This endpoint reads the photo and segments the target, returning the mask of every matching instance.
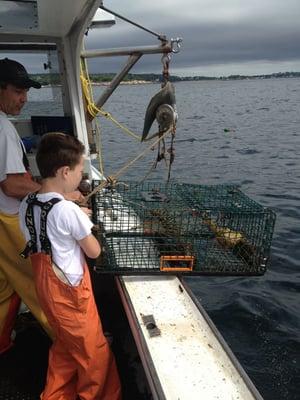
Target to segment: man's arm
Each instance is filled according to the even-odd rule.
[[[28,193],[36,191],[40,189],[40,185],[27,177],[23,174],[7,174],[7,178],[1,182],[0,181],[0,186],[3,191],[5,195],[19,199],[23,199]]]
[[[1,182],[0,181],[0,186],[3,191],[7,196],[12,197],[19,199],[23,199],[28,193],[34,192],[39,190],[41,186],[40,184],[30,179],[23,174],[7,174],[7,178]],[[84,199],[84,197],[79,190],[72,192],[64,194],[65,200],[75,201],[81,203]]]

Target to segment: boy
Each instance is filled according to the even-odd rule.
[[[92,224],[86,214],[73,202],[64,200],[64,194],[76,189],[81,181],[84,161],[84,145],[75,138],[61,133],[50,133],[43,136],[36,157],[42,181],[40,190],[27,196],[21,203],[20,212],[20,226],[28,242],[22,256],[31,258],[37,294],[41,305],[55,334],[56,338],[49,352],[49,362],[46,386],[41,396],[42,400],[76,400],[77,396],[85,400],[116,400],[121,398],[120,383],[114,359],[106,339],[103,334],[92,291],[89,273],[83,253],[92,258],[96,258],[101,250],[98,242],[91,232]]]

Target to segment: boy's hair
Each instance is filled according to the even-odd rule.
[[[40,142],[36,156],[36,161],[42,178],[55,177],[57,170],[64,166],[69,166],[72,170],[80,161],[81,157],[84,153],[85,149],[84,145],[75,137],[58,132],[53,132],[44,134]]]

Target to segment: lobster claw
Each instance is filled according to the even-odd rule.
[[[163,105],[167,105],[171,106],[174,112],[174,116],[176,114],[176,110],[175,91],[173,84],[171,82],[167,82],[165,86],[157,93],[151,99],[146,111],[144,121],[144,126],[141,141],[145,140],[157,115],[158,108]]]

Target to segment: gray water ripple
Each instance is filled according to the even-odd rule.
[[[260,151],[255,149],[251,149],[247,148],[245,149],[240,149],[235,151],[238,153],[244,155],[249,155],[258,154],[262,152]]]

